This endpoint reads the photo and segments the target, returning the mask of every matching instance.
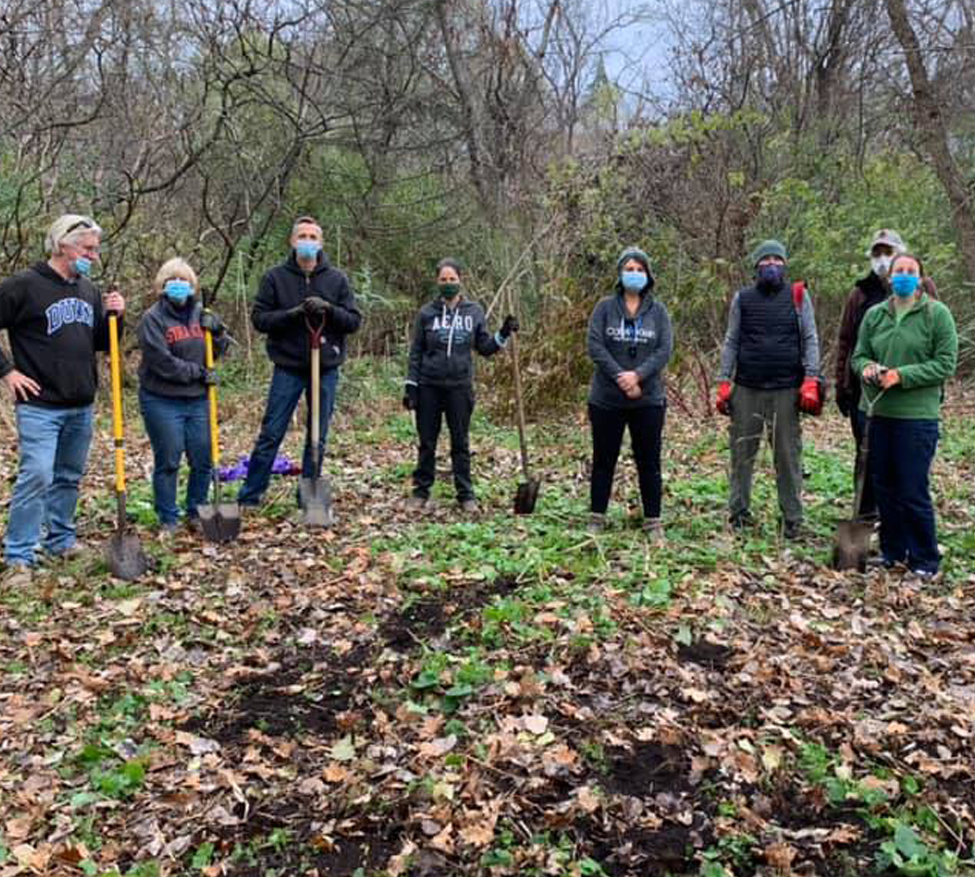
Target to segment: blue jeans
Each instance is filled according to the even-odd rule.
[[[929,488],[929,475],[939,436],[938,420],[909,420],[875,416],[871,419],[869,441],[869,470],[873,483],[880,519],[880,546],[885,563],[906,563],[911,569],[934,573],[938,571],[940,559],[937,542],[934,511]]]
[[[79,482],[85,471],[93,427],[93,405],[58,410],[28,404],[16,404],[16,413],[20,459],[17,477],[13,491],[5,540],[5,560],[8,565],[34,565],[34,553],[44,531],[43,550],[57,556],[68,550],[76,541],[75,516]]]
[[[238,495],[238,502],[243,505],[258,505],[269,484],[273,462],[286,433],[290,419],[302,395],[310,402],[310,374],[298,373],[275,366],[259,435],[250,457],[247,477]],[[319,478],[326,444],[329,422],[334,408],[339,372],[338,367],[325,370],[321,376],[320,403],[320,435],[317,470],[313,467],[308,428],[310,424],[310,403],[306,417],[306,433],[301,475],[306,478]]]
[[[197,506],[206,502],[212,471],[209,440],[208,404],[206,398],[186,399],[162,396],[140,389],[139,396],[141,411],[154,456],[153,483],[154,507],[160,523],[164,525],[176,524],[179,518],[176,499],[178,474],[182,456],[185,452],[190,471],[185,494],[185,508],[188,519],[197,517]]]

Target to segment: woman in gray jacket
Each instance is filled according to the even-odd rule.
[[[588,352],[595,366],[588,403],[593,442],[590,531],[599,531],[603,528],[624,431],[628,426],[637,469],[644,516],[644,530],[656,541],[662,541],[661,508],[661,443],[666,407],[666,393],[662,375],[673,351],[671,320],[664,305],[652,295],[655,282],[647,254],[634,246],[623,250],[618,260],[615,294],[601,300],[594,309],[588,328]]]
[[[154,281],[154,288],[159,298],[143,315],[137,331],[143,359],[139,369],[141,410],[154,455],[153,484],[154,506],[163,532],[172,532],[178,528],[177,480],[181,460],[185,453],[189,468],[185,505],[187,525],[196,527],[198,505],[205,502],[211,476],[207,388],[216,376],[204,365],[204,329],[209,328],[213,336],[214,355],[222,355],[230,344],[223,325],[215,315],[203,309],[196,297],[198,285],[196,273],[183,259],[173,258],[161,267]]]

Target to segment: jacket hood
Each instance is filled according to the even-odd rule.
[[[653,288],[655,284],[655,280],[648,255],[638,247],[631,246],[623,249],[620,254],[617,261],[617,280],[616,287],[618,292],[622,294],[622,288],[621,277],[624,264],[631,259],[638,261],[642,264],[647,274],[648,282],[641,291],[641,296],[646,296]]]
[[[285,266],[291,272],[303,277],[306,274],[298,264],[294,249],[292,248],[289,253]],[[331,267],[327,255],[321,250],[318,255],[317,263],[315,269],[310,273],[317,274],[327,270]]]

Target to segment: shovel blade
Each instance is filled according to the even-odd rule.
[[[839,571],[850,570],[866,571],[867,562],[874,528],[872,523],[856,520],[839,522],[834,538],[833,553],[833,568]]]
[[[530,479],[526,482],[518,483],[514,504],[514,509],[516,514],[530,514],[534,511],[540,488],[540,481],[537,479]]]
[[[117,578],[124,580],[134,580],[142,576],[148,570],[148,563],[138,538],[134,535],[122,532],[116,532],[110,539],[106,547],[106,559],[112,575]]]
[[[239,505],[235,503],[225,503],[200,505],[197,510],[202,531],[206,539],[212,542],[223,543],[235,540],[239,534],[241,523]]]
[[[299,498],[302,509],[302,521],[306,526],[327,528],[334,524],[334,518],[330,485],[327,480],[319,478],[314,479],[302,478],[299,483]]]

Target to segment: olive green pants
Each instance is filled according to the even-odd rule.
[[[802,441],[797,389],[759,390],[735,385],[731,399],[730,447],[731,457],[729,512],[732,517],[748,511],[750,505],[753,469],[763,432],[767,432],[773,453],[778,499],[782,518],[786,523],[797,524],[802,521]]]

